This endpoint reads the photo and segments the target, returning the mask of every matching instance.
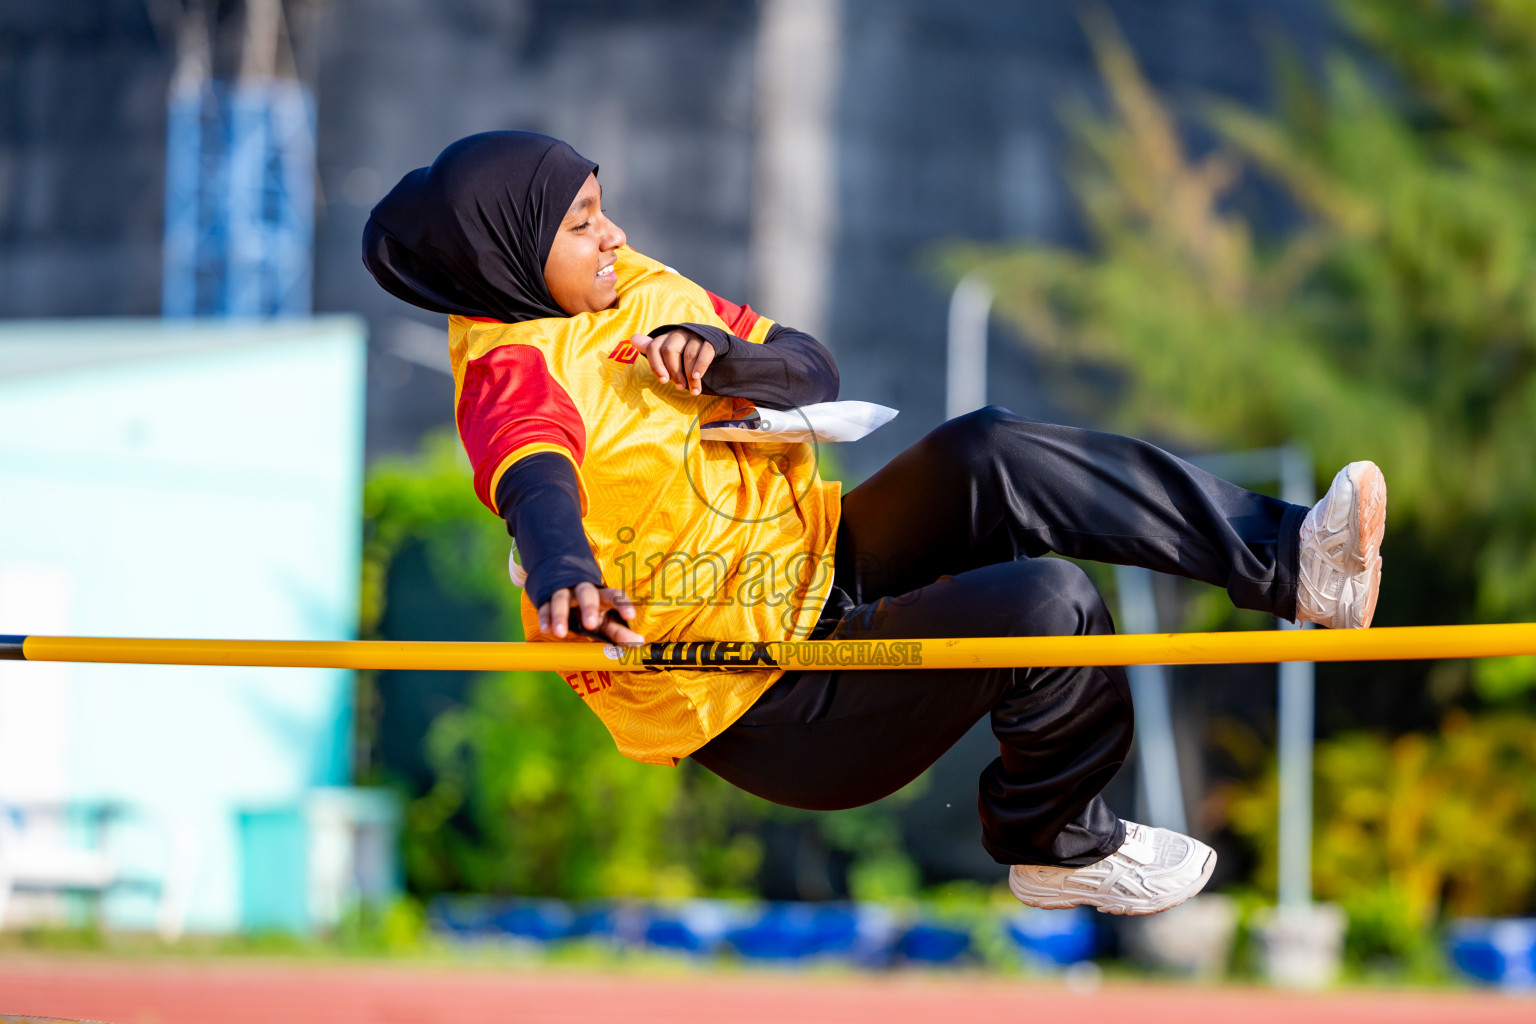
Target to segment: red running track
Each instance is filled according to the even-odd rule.
[[[1049,982],[967,977],[862,976],[835,977],[747,973],[655,978],[573,972],[336,965],[319,966],[219,961],[144,962],[29,957],[0,961],[0,1015],[68,1017],[132,1024],[423,1024],[809,1024],[953,1024],[1083,1020],[1165,1024],[1211,1021],[1272,1024],[1525,1024],[1536,1021],[1536,999],[1472,992],[1350,992],[1304,996],[1252,989],[1109,984],[1088,995]]]

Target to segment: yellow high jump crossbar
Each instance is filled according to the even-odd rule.
[[[934,669],[1156,664],[1160,665],[1451,659],[1536,655],[1536,623],[1400,627],[1361,630],[1293,630],[1085,636],[745,642],[697,641],[621,646],[590,641],[493,643],[455,642],[205,640],[0,635],[0,660],[99,663],[359,669],[576,672],[688,669],[817,668],[876,669],[907,666]]]

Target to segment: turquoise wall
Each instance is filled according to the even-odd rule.
[[[334,317],[263,325],[149,321],[0,322],[0,633],[338,640],[355,637],[359,575],[365,367],[365,330],[356,318]],[[298,804],[311,787],[348,782],[352,677],[340,671],[7,664],[0,671],[0,803],[53,798],[122,805],[117,839],[128,869],[152,880],[165,870],[169,834],[193,836],[197,857],[188,923],[191,930],[230,931],[262,908],[242,905],[242,819]],[[105,905],[109,924],[149,928],[155,904],[152,888],[115,895]],[[263,865],[261,891],[288,900],[284,882]],[[304,887],[301,864],[286,870],[297,893]]]

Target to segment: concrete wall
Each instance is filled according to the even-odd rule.
[[[133,315],[159,313],[166,100],[171,61],[160,48],[141,0],[71,0],[67,3],[19,0],[0,5],[0,317]]]
[[[467,132],[520,126],[561,135],[601,164],[611,211],[636,245],[729,297],[757,302],[751,265],[757,5],[749,0],[333,0],[318,7],[289,3],[302,67],[317,86],[321,200],[317,228],[315,308],[362,312],[370,324],[369,453],[412,449],[423,430],[451,425],[450,383],[424,364],[440,358],[441,322],[382,293],[360,267],[357,239],[368,209],[397,178]],[[865,475],[938,421],[942,411],[942,339],[947,291],[924,264],[935,247],[952,238],[1078,240],[1077,219],[1058,167],[1066,154],[1058,111],[1064,100],[1099,90],[1075,0],[842,0],[833,163],[836,179],[827,339],[839,356],[847,395],[896,405],[903,416],[844,456],[851,469]],[[165,92],[172,64],[171,39],[157,33],[141,0],[26,1],[0,10],[0,310],[3,316],[154,313],[158,310]],[[1331,34],[1323,0],[1122,0],[1109,4],[1157,87],[1182,105],[1205,93],[1256,101],[1266,92],[1264,39],[1282,34],[1314,52]],[[993,399],[1027,412],[1044,407],[1027,359],[1003,339],[992,358]]]

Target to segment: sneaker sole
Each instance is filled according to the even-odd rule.
[[[1379,594],[1381,567],[1380,550],[1384,534],[1387,497],[1384,475],[1373,462],[1365,461],[1353,465],[1350,476],[1354,486],[1356,499],[1353,514],[1355,518],[1355,534],[1359,541],[1359,550],[1353,553],[1356,572],[1369,572],[1367,583],[1369,591],[1359,628],[1368,628],[1373,619]]]
[[[1198,881],[1185,891],[1168,895],[1158,900],[1124,900],[1099,903],[1089,894],[1073,895],[1036,902],[1031,902],[1032,893],[1021,892],[1010,876],[1009,887],[1013,895],[1025,905],[1048,910],[1069,909],[1079,906],[1093,906],[1098,912],[1121,916],[1147,916],[1163,912],[1181,904],[1202,891],[1213,873],[1217,859],[1216,852],[1203,844],[1199,844],[1205,851],[1205,859]]]

